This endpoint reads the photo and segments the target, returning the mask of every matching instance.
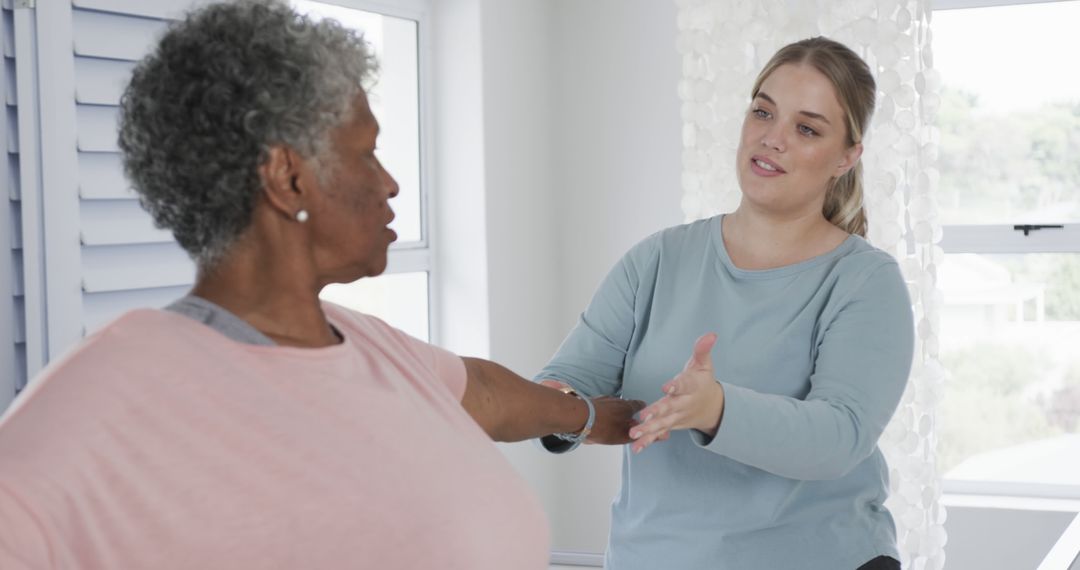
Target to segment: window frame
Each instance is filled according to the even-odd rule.
[[[1005,224],[983,225],[943,225],[943,238],[940,244],[946,253],[1026,254],[1039,253],[1080,253],[1080,223],[1065,223],[1062,227],[1033,230],[1027,235],[1015,225]]]
[[[932,0],[932,11],[946,10],[1008,6],[1034,4],[1041,4],[1065,1],[1070,0]]]
[[[941,246],[946,254],[972,253],[979,254],[1003,254],[1080,253],[1080,223],[1063,223],[1060,228],[1038,229],[1025,233],[1019,224],[943,224]],[[968,495],[1030,497],[1056,499],[1080,499],[1080,485],[1069,485],[1011,482],[958,480],[948,479],[942,474],[944,492],[949,494]],[[932,0],[932,11],[1043,4],[1069,0]],[[1058,224],[1054,221],[1046,221],[1047,224]]]

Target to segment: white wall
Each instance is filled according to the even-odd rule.
[[[554,46],[552,128],[553,168],[558,201],[561,303],[557,321],[565,332],[575,323],[602,277],[629,247],[657,230],[683,222],[680,208],[681,140],[680,104],[676,89],[682,62],[675,49],[676,5],[670,0],[554,0],[553,39]],[[619,486],[621,461],[618,448],[589,448],[560,459],[555,481],[561,492],[549,508],[554,519],[553,546],[555,550],[600,552],[606,544],[610,503]]]
[[[443,278],[436,290],[442,310],[438,335],[448,347],[463,354],[486,355],[525,376],[533,375],[553,353],[607,270],[630,245],[659,229],[682,221],[679,209],[680,121],[675,87],[680,62],[674,49],[675,9],[673,2],[650,0],[438,0],[435,15],[437,186],[440,198],[436,232],[442,243],[437,264]],[[617,450],[588,449],[564,458],[539,453],[529,444],[505,445],[502,450],[539,493],[554,523],[553,544],[557,550],[603,550],[607,532],[607,507],[619,480]]]
[[[563,221],[560,233],[563,295],[559,323],[567,328],[573,324],[603,276],[629,247],[657,230],[684,221],[680,208],[681,148],[680,104],[676,89],[682,62],[676,50],[676,3],[668,0],[554,0],[553,42],[555,50],[553,112],[553,169],[559,194],[558,214]]]
[[[547,0],[483,0],[481,13],[485,159],[484,184],[487,207],[485,222],[487,227],[488,291],[491,358],[528,378],[542,366],[562,337],[554,322],[559,292],[551,283],[561,271],[557,262],[557,242],[551,238],[558,233],[559,220],[554,213],[550,152],[550,10]],[[527,444],[501,445],[503,452],[539,493],[544,504],[551,504],[555,458]]]
[[[491,354],[501,362],[530,378],[544,363],[562,337],[551,310],[559,304],[558,277],[560,273],[557,238],[562,223],[556,211],[550,144],[552,129],[550,54],[551,48],[550,10],[548,0],[486,0],[482,16],[485,117],[487,211],[489,276],[489,300],[491,307]]]

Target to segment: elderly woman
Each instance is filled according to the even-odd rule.
[[[127,173],[158,225],[169,228],[198,264],[198,279],[190,294],[165,310],[134,310],[106,326],[42,374],[0,422],[0,568],[404,568],[531,569],[547,568],[547,527],[537,501],[492,443],[559,433],[576,440],[623,444],[641,403],[609,398],[586,400],[529,382],[488,361],[456,356],[409,337],[377,319],[318,301],[322,286],[380,274],[386,267],[396,183],[374,154],[379,129],[362,87],[375,66],[363,39],[332,21],[311,22],[279,1],[244,1],[206,6],[171,27],[153,53],[138,65],[123,99],[121,141]]]

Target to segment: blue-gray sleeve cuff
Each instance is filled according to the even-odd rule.
[[[553,435],[548,435],[533,440],[534,444],[540,449],[547,452],[555,454],[560,454],[568,452],[577,447],[574,443],[559,438]]]
[[[743,447],[753,446],[757,438],[749,435],[753,428],[748,423],[743,414],[747,407],[743,403],[751,390],[742,387],[720,382],[724,392],[724,410],[720,425],[715,436],[711,437],[704,433],[697,430],[690,430],[691,439],[698,446],[715,453],[726,456],[733,455],[737,457],[744,454],[739,453]]]

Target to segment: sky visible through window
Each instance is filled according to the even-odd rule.
[[[1076,58],[1080,51],[1080,2],[1069,1],[1027,5],[936,11],[932,16],[934,67],[942,71],[946,84],[977,93],[987,109],[998,112],[1035,109],[1042,103],[1068,100],[1073,102],[1080,101],[1080,76],[1077,72]]]
[[[1075,28],[1080,21],[1080,1],[1072,1],[934,12],[932,22],[934,66],[942,78],[942,104],[937,118],[941,136],[939,167],[942,175],[938,198],[943,224],[1055,224],[1080,222],[1080,93],[1080,74],[1075,73],[1075,54],[1080,53],[1080,37]]]

